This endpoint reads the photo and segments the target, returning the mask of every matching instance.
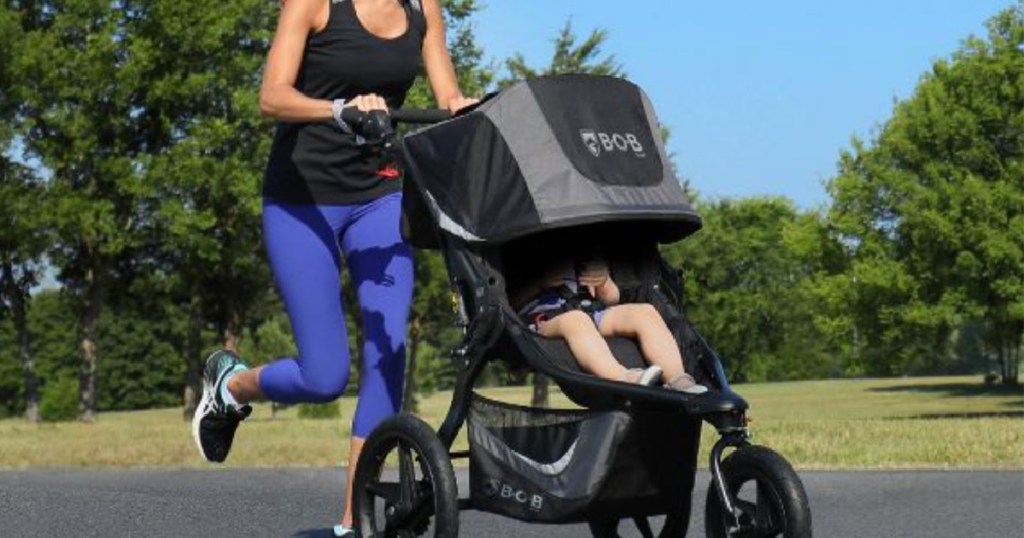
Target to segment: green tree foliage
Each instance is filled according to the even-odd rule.
[[[713,202],[700,207],[705,227],[694,237],[663,249],[666,260],[674,266],[683,268],[686,278],[685,294],[688,315],[726,362],[731,376],[738,381],[763,381],[821,377],[843,373],[834,348],[822,335],[817,298],[822,275],[838,271],[838,245],[829,238],[820,217],[814,213],[800,214],[788,200],[779,198],[752,198]]]
[[[505,63],[509,73],[500,83],[503,88],[519,80],[526,80],[540,76],[581,73],[622,77],[627,75],[612,55],[602,56],[602,48],[608,35],[605,29],[594,29],[582,43],[578,43],[578,36],[573,32],[571,19],[565,23],[559,34],[554,40],[554,50],[550,63],[540,70],[530,67],[521,53],[516,54]]]
[[[47,223],[47,213],[39,210],[46,205],[43,186],[31,169],[14,160],[12,143],[16,136],[15,124],[19,122],[19,98],[10,66],[19,53],[24,41],[19,14],[4,3],[0,8],[0,317],[12,321],[17,342],[17,355],[20,360],[25,402],[25,417],[30,422],[39,422],[39,395],[28,325],[29,291],[38,281],[43,268],[43,255],[50,241]]]
[[[278,9],[274,3],[258,0],[235,0],[213,3],[185,0],[152,0],[133,37],[141,49],[149,51],[144,92],[146,112],[163,124],[162,137],[145,157],[147,182],[155,188],[145,203],[152,218],[149,238],[154,255],[152,261],[175,280],[172,296],[187,306],[189,322],[184,353],[186,360],[185,418],[189,420],[199,398],[202,362],[211,345],[237,349],[245,325],[260,322],[252,316],[268,298],[273,287],[260,240],[261,223],[260,184],[271,141],[271,124],[260,117],[258,99],[261,66],[265,59]],[[204,327],[213,326],[218,336],[213,343],[204,338]]]
[[[337,400],[332,402],[319,404],[306,403],[298,405],[298,417],[304,419],[338,419],[341,415],[340,404]]]
[[[988,21],[988,40],[970,38],[950,59],[937,61],[930,72],[923,76],[913,96],[899,105],[870,146],[855,140],[853,148],[842,155],[839,175],[828,185],[835,202],[830,216],[852,259],[852,309],[868,372],[893,373],[933,369],[951,356],[957,333],[971,321],[983,324],[987,352],[999,361],[1005,381],[1016,384],[1024,329],[1024,105],[1024,3],[1019,3]]]
[[[60,278],[75,300],[80,338],[80,420],[95,420],[97,401],[96,379],[99,361],[97,326],[109,291],[131,261],[145,219],[138,199],[147,189],[137,156],[145,152],[159,128],[143,111],[144,64],[147,55],[130,36],[140,11],[134,3],[78,1],[26,3],[23,21],[26,32],[23,46],[11,66],[20,89],[25,145],[51,174],[50,189],[53,224],[57,239],[48,257],[60,270]]]
[[[67,376],[61,376],[47,385],[43,390],[40,408],[42,419],[48,422],[56,422],[69,421],[75,419],[78,413],[78,402],[76,396],[76,383],[73,377]]]

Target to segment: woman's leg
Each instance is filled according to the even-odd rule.
[[[400,236],[401,195],[396,193],[376,200],[357,209],[342,236],[342,246],[352,281],[360,301],[363,336],[362,363],[358,402],[352,429],[353,434],[346,495],[346,509],[342,524],[351,525],[351,493],[357,461],[364,441],[376,426],[399,411],[402,401],[405,366],[405,338],[414,285],[412,250]]]
[[[639,344],[644,357],[651,364],[661,367],[665,380],[671,380],[685,372],[679,347],[661,316],[651,304],[616,304],[606,310],[601,320],[599,328],[601,334],[607,337],[620,336],[635,338]]]
[[[340,275],[340,256],[336,232],[350,216],[353,210],[351,206],[286,205],[267,202],[264,207],[264,239],[275,280],[288,312],[298,351],[298,357],[280,359],[241,379],[242,384],[253,385],[250,378],[258,379],[257,391],[246,394],[237,394],[239,401],[254,394],[282,403],[320,403],[334,401],[343,391],[349,378],[349,358],[346,326],[341,298]]]
[[[599,332],[592,319],[589,315],[581,311],[568,311],[542,324],[539,332],[546,337],[559,337],[564,338],[575,358],[583,370],[596,376],[607,379],[616,380],[623,380],[627,374],[627,369],[616,360],[607,343]]]

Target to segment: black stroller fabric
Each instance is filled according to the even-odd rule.
[[[403,145],[410,174],[434,220],[442,230],[470,242],[499,243],[539,231],[591,223],[642,220],[651,224],[650,231],[661,242],[677,241],[700,228],[700,220],[686,198],[666,156],[657,119],[646,95],[629,81],[608,77],[572,75],[540,78],[515,85],[466,114],[405,137]]]
[[[600,518],[663,514],[689,507],[700,424],[676,413],[648,412],[641,414],[619,411],[555,410],[524,407],[492,401],[474,394],[468,421],[470,445],[470,496],[475,508],[529,522],[562,523],[577,522]]]

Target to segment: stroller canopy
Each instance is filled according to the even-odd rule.
[[[514,85],[464,115],[407,136],[403,141],[410,175],[436,224],[444,231],[472,242],[503,242],[536,232],[583,224],[623,221],[646,221],[659,242],[675,242],[700,228],[700,219],[687,200],[666,155],[657,121],[648,97],[635,85],[625,80],[602,76],[571,75],[540,78]]]

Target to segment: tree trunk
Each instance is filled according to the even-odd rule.
[[[409,330],[408,360],[405,375],[405,380],[402,409],[407,412],[415,414],[418,410],[418,402],[416,398],[416,366],[417,356],[421,332],[421,316],[417,313],[413,318]]]
[[[81,337],[79,348],[81,362],[79,372],[79,421],[89,423],[95,422],[97,415],[97,369],[99,357],[96,340],[96,331],[103,305],[105,275],[101,263],[96,263],[87,276],[87,285],[85,302],[81,312]]]
[[[197,408],[202,390],[202,372],[203,368],[202,355],[202,315],[201,302],[197,293],[193,293],[189,303],[188,316],[188,324],[186,346],[186,373],[183,400],[184,406],[183,415],[184,421],[191,421]]]
[[[10,301],[22,368],[26,404],[25,419],[31,423],[40,423],[38,380],[35,374],[34,363],[31,353],[30,342],[30,337],[27,325],[27,286],[21,285],[15,280],[12,263],[6,259],[3,265],[2,282]]]
[[[1002,383],[1007,386],[1016,386],[1020,383],[1019,374],[1021,343],[1022,336],[1018,329],[1012,328],[1008,333],[1012,335],[1005,344],[1000,345],[1000,359],[1002,363],[1003,374]]]
[[[227,310],[225,313],[225,319],[223,325],[223,331],[222,335],[224,348],[238,355],[238,345],[241,338],[242,326],[242,315],[230,300],[227,305]]]
[[[531,401],[531,405],[535,407],[549,407],[549,380],[547,376],[539,372],[534,373],[533,389],[533,393]]]
[[[25,418],[29,423],[40,423],[38,380],[35,374],[35,369],[30,347],[30,337],[27,325],[25,299],[23,295],[14,300],[14,319],[17,335],[19,350],[22,366],[26,405]]]

